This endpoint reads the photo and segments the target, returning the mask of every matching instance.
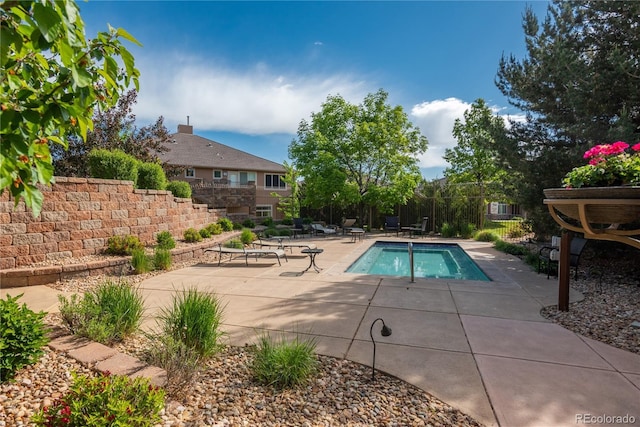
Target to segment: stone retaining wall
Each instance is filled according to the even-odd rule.
[[[0,197],[0,270],[15,269],[38,263],[72,257],[76,258],[100,253],[106,248],[108,238],[115,235],[136,235],[145,244],[154,243],[158,231],[169,231],[177,239],[182,239],[184,230],[191,227],[199,229],[223,216],[225,210],[209,210],[206,205],[192,203],[191,199],[176,198],[168,191],[134,189],[132,181],[105,180],[101,179],[56,177],[56,183],[49,187],[42,187],[44,198],[42,211],[36,219],[22,201],[14,208],[14,200],[6,190]]]

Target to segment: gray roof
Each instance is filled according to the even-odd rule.
[[[281,164],[265,159],[208,139],[189,133],[175,133],[169,138],[176,143],[166,144],[170,151],[159,155],[161,160],[171,165],[202,168],[249,171],[286,172]]]

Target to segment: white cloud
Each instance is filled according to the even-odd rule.
[[[441,157],[444,155],[445,149],[454,147],[457,142],[452,133],[454,123],[456,119],[464,120],[464,112],[470,108],[471,104],[455,98],[449,98],[442,100],[427,101],[416,105],[411,109],[411,114],[414,124],[420,128],[422,134],[426,136],[429,142],[429,147],[426,153],[419,157],[421,168],[432,168],[436,167],[445,168],[449,164]]]
[[[367,92],[363,81],[348,75],[303,75],[276,73],[263,63],[256,64],[252,69],[238,70],[212,62],[178,57],[158,59],[156,55],[155,59],[138,61],[141,72],[141,85],[135,112],[138,118],[145,122],[153,121],[162,114],[168,129],[175,128],[174,124],[186,122],[186,116],[190,116],[190,123],[199,130],[227,131],[253,135],[277,133],[295,134],[301,119],[308,119],[311,112],[316,112],[329,95],[340,95],[351,102],[361,102]]]

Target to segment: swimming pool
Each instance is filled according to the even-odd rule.
[[[413,243],[414,267],[414,278],[431,278],[487,281],[491,280],[458,244],[419,243]],[[410,277],[410,268],[407,242],[391,242],[377,241],[346,270],[347,272],[365,274]]]

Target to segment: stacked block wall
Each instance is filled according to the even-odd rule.
[[[42,187],[44,198],[42,212],[36,218],[21,200],[14,208],[14,200],[7,191],[0,195],[0,270],[18,268],[35,263],[69,257],[75,258],[100,253],[107,247],[108,238],[115,235],[136,235],[145,244],[154,244],[156,234],[161,231],[169,231],[176,238],[182,238],[184,230],[191,227],[199,229],[223,216],[224,210],[209,210],[206,205],[192,203],[191,199],[176,198],[168,191],[134,189],[132,181],[105,180],[101,179],[56,177],[56,183],[49,187]]]

